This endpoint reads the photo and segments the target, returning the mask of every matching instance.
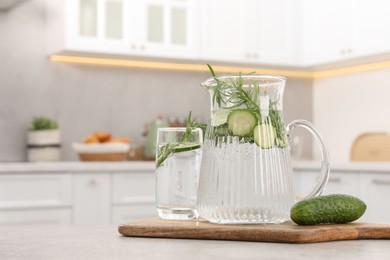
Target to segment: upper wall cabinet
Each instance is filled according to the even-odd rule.
[[[305,0],[304,33],[305,53],[304,51],[305,61],[308,66],[335,61],[346,58],[355,54],[354,46],[356,34],[354,21],[355,17],[355,7],[354,0],[345,0],[341,1],[335,0],[330,0],[326,1],[322,0]]]
[[[299,52],[299,40],[301,39],[298,26],[299,26],[295,19],[298,14],[296,11],[300,7],[301,1],[288,0],[277,0],[273,1],[259,0],[248,0],[244,1],[236,0],[212,0],[214,1],[201,0],[200,12],[201,28],[201,58],[204,60],[214,60],[219,61],[277,65],[297,65]]]
[[[304,26],[303,30],[304,40],[304,65],[311,66],[335,62],[377,54],[385,53],[390,51],[390,2],[386,0],[345,0],[341,1],[335,0],[305,0],[304,5]]]
[[[173,58],[193,58],[198,57],[198,49],[197,24],[195,20],[197,11],[197,0],[92,0],[47,0],[47,11],[48,41],[49,53],[80,52],[150,57]]]
[[[374,57],[380,54],[390,54],[390,1],[385,0],[247,0],[69,0],[47,0],[47,29],[49,54],[58,53],[82,53],[116,55],[131,57],[194,60],[198,62],[214,62],[314,68],[321,65],[336,63],[342,61],[359,59],[363,61],[366,56]]]
[[[390,51],[390,1],[386,0],[367,0],[363,1],[355,1],[358,5],[355,22],[356,24],[357,40],[355,46],[357,52],[362,55],[373,55],[388,52]]]

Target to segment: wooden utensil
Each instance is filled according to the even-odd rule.
[[[351,161],[390,161],[390,135],[386,133],[364,133],[366,134],[359,135],[354,141],[351,148],[351,152],[350,157]]]

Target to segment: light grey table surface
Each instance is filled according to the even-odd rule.
[[[117,226],[93,226],[89,227],[83,226],[1,226],[0,231],[0,259],[128,259],[145,259],[166,260],[179,259],[183,260],[200,259],[286,259],[290,260],[299,259],[321,259],[332,260],[339,259],[356,260],[368,259],[372,260],[383,259],[390,260],[390,240],[364,240],[329,242],[309,244],[292,244],[225,241],[143,238],[122,237],[117,231]]]

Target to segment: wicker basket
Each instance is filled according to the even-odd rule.
[[[79,159],[82,161],[123,161],[126,159],[127,155],[126,153],[79,153]]]
[[[73,148],[77,153],[81,161],[122,161],[126,160],[130,148],[130,144],[116,144],[118,143],[112,144],[80,144],[76,143],[78,144],[73,144]]]

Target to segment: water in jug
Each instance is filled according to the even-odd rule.
[[[197,206],[200,217],[214,223],[233,224],[280,223],[289,220],[290,208],[296,201],[293,189],[291,159],[289,142],[293,129],[297,127],[302,127],[312,133],[320,148],[321,154],[321,167],[318,182],[312,191],[304,197],[307,198],[320,195],[328,181],[330,168],[327,148],[322,138],[310,122],[303,120],[296,120],[285,126],[283,119],[282,107],[285,78],[278,76],[270,76],[249,74],[243,75],[214,76],[200,84],[209,91],[211,100],[211,116],[206,130],[203,148],[203,155],[198,190],[198,199]]]

